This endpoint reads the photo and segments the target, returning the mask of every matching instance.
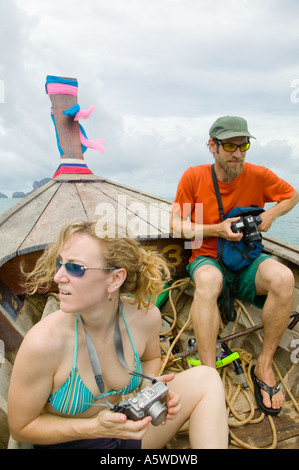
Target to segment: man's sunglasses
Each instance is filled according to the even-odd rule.
[[[247,142],[240,145],[229,143],[225,143],[218,140],[217,139],[217,143],[221,145],[225,151],[230,152],[234,152],[239,148],[241,152],[243,152],[247,151],[250,147],[250,142]]]
[[[57,271],[62,267],[60,266],[64,266],[67,272],[70,276],[77,277],[82,277],[87,269],[95,269],[108,270],[112,270],[119,269],[116,267],[88,267],[76,263],[70,262],[63,263],[61,259],[58,257],[56,261],[56,265]]]

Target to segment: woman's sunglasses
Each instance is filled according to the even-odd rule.
[[[61,259],[57,257],[56,264],[57,271],[62,267],[60,266],[64,266],[67,272],[70,276],[77,277],[82,277],[87,269],[95,269],[108,270],[112,270],[119,269],[116,267],[86,267],[86,266],[75,263],[69,262],[63,263]]]
[[[240,145],[229,143],[225,143],[218,140],[217,139],[217,143],[221,145],[225,151],[230,152],[234,152],[239,148],[241,152],[243,152],[247,151],[250,147],[250,142],[247,142]]]

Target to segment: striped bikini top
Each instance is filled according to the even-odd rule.
[[[129,384],[120,391],[112,390],[96,397],[89,390],[80,377],[77,367],[78,335],[78,321],[76,317],[76,329],[73,366],[69,376],[59,390],[51,394],[48,399],[48,403],[57,411],[69,415],[76,415],[82,413],[91,407],[98,399],[113,395],[124,395],[132,392],[138,388],[143,378],[139,376],[133,376]],[[142,368],[139,356],[137,352],[126,320],[123,311],[122,314],[134,353],[134,371],[137,372],[142,373]]]

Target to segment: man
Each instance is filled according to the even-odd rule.
[[[172,213],[171,230],[174,235],[193,240],[192,245],[192,256],[187,269],[196,287],[191,310],[193,325],[200,357],[203,364],[215,367],[215,353],[216,341],[219,330],[219,314],[218,305],[223,301],[223,290],[226,282],[223,271],[217,260],[218,237],[233,241],[240,241],[244,234],[231,231],[231,223],[241,219],[236,217],[221,221],[211,173],[211,165],[199,165],[186,169],[179,183]],[[209,148],[215,159],[215,170],[225,215],[234,207],[256,205],[262,208],[267,201],[278,203],[260,214],[262,222],[257,229],[266,233],[276,219],[293,208],[299,200],[298,192],[290,185],[265,167],[244,162],[250,146],[250,138],[255,138],[249,133],[245,118],[231,116],[225,116],[217,119],[210,129]],[[284,401],[284,396],[277,386],[272,364],[273,357],[287,324],[293,306],[294,286],[294,278],[290,269],[263,253],[248,266],[239,271],[239,288],[238,297],[252,303],[262,310],[262,320],[264,327],[264,339],[261,353],[253,370],[252,376],[258,405],[267,414],[276,414],[280,411]],[[202,220],[198,220],[196,207],[200,202],[203,206]]]

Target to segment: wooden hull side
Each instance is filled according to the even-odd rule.
[[[162,253],[171,267],[175,278],[184,277],[186,276],[186,266],[191,255],[191,251],[184,248],[184,241],[181,239],[171,239],[167,238],[153,239],[149,238],[147,239],[139,240],[145,249],[150,249]],[[7,261],[4,265],[0,267],[0,281],[5,285],[17,296],[21,296],[25,294],[22,284],[21,266],[24,272],[30,272],[43,252],[43,250],[36,250],[16,257]],[[56,292],[57,288],[54,283],[50,290]]]

